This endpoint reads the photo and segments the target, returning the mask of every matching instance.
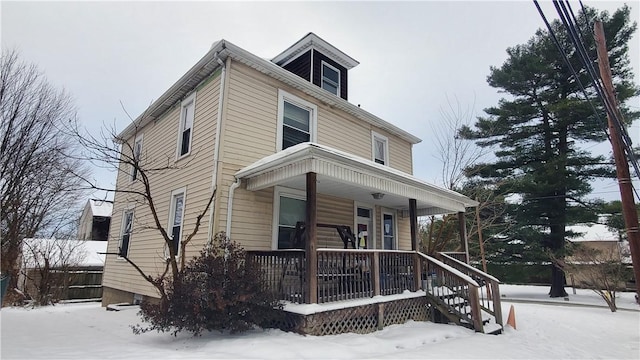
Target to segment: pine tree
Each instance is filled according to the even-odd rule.
[[[584,145],[588,142],[602,142],[607,140],[605,132],[605,113],[593,90],[588,90],[597,110],[595,114],[547,30],[539,30],[528,42],[507,49],[508,59],[499,67],[491,67],[488,84],[506,94],[497,106],[485,109],[487,116],[479,118],[473,127],[464,127],[459,131],[462,137],[475,141],[479,146],[495,148],[493,161],[468,167],[467,174],[494,182],[501,194],[518,194],[519,202],[508,212],[515,235],[533,231],[538,235],[519,239],[523,241],[539,241],[550,254],[549,258],[561,260],[552,262],[551,297],[567,296],[564,287],[565,280],[562,268],[565,239],[572,235],[565,232],[565,226],[596,219],[597,214],[587,196],[592,190],[589,182],[595,178],[615,175],[610,161],[603,156],[591,154]],[[628,123],[640,116],[624,106],[624,101],[640,93],[634,82],[628,56],[628,43],[637,26],[629,20],[630,9],[625,6],[610,14],[589,8],[578,14],[578,21],[585,45],[592,59],[596,58],[591,24],[596,15],[603,21],[617,94],[625,118]],[[570,62],[579,75],[581,82],[593,88],[562,23],[556,20],[551,26]]]

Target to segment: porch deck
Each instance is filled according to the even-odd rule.
[[[375,329],[393,323],[403,322],[409,319],[453,322],[483,332],[487,317],[502,326],[498,280],[478,270],[455,258],[456,254],[440,254],[440,260],[415,251],[328,249],[318,249],[315,281],[308,282],[306,254],[303,250],[249,251],[248,256],[262,265],[266,284],[277,293],[280,299],[295,304],[317,304],[314,308],[326,314],[302,314],[298,311],[292,316],[299,319],[308,315],[326,320],[302,321],[308,323],[330,323],[335,325],[313,326],[324,330],[312,332],[320,334],[336,333],[336,328],[348,331],[361,332],[365,329]],[[396,322],[387,321],[385,315],[385,304],[395,309]],[[311,282],[315,283],[315,300],[311,295]],[[298,331],[309,332],[303,329],[298,325]],[[294,307],[289,306],[288,311],[294,311]],[[377,311],[375,322],[372,317]]]

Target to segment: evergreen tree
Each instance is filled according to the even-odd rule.
[[[517,194],[519,201],[509,212],[514,238],[527,242],[539,242],[550,254],[549,259],[563,259],[565,238],[572,235],[566,233],[565,226],[596,219],[597,212],[586,197],[592,190],[589,182],[596,177],[614,176],[614,169],[606,157],[592,154],[584,148],[586,143],[606,141],[606,116],[602,105],[595,97],[593,89],[590,95],[597,110],[595,114],[547,30],[539,30],[528,42],[507,49],[508,57],[501,67],[491,67],[487,83],[507,95],[497,106],[485,109],[487,116],[479,118],[473,127],[464,127],[459,131],[462,137],[473,140],[481,147],[493,147],[495,157],[491,162],[475,165],[467,169],[469,174],[496,183],[501,194]],[[628,57],[628,43],[637,26],[629,20],[630,9],[626,6],[611,14],[588,8],[578,14],[578,21],[586,48],[592,59],[596,59],[592,28],[592,21],[596,16],[603,22],[617,95],[627,123],[637,118],[639,114],[630,111],[623,103],[640,92],[633,82],[633,76]],[[551,25],[561,47],[579,76],[582,83],[593,88],[562,23],[556,20]],[[567,295],[564,289],[565,278],[559,261],[554,261],[552,267],[550,297],[561,297]]]

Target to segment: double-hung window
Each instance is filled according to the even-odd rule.
[[[171,195],[171,202],[169,222],[169,228],[171,239],[171,245],[173,249],[175,255],[179,255],[180,245],[179,247],[182,234],[183,218],[184,213],[185,193],[185,188],[173,191]]]
[[[322,64],[322,88],[336,95],[340,96],[340,71],[334,67],[323,61]]]
[[[188,155],[191,149],[193,132],[193,127],[195,111],[195,93],[194,93],[182,102],[181,106],[180,123],[178,138],[178,158]]]
[[[306,212],[306,196],[304,192],[291,189],[277,188],[274,200],[275,207],[274,216],[274,221],[276,225],[274,228],[275,236],[275,248],[280,249],[287,249],[304,247],[303,243],[297,243],[295,237],[297,222],[305,222]]]
[[[118,247],[118,255],[121,257],[127,257],[128,255],[130,242],[131,238],[133,221],[134,216],[134,212],[131,208],[131,210],[124,210],[123,216],[120,239]]]
[[[376,163],[384,165],[388,165],[388,158],[389,154],[388,145],[388,138],[382,135],[372,131],[372,149],[373,159]]]
[[[132,160],[133,164],[132,165],[131,180],[134,181],[138,178],[138,169],[142,153],[142,142],[143,138],[141,134],[135,139],[132,151]]]
[[[316,142],[316,136],[317,106],[311,103],[285,92],[280,89],[279,94],[278,121],[277,142],[277,150],[282,150],[300,143],[307,142]]]

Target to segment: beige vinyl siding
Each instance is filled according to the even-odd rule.
[[[182,241],[193,230],[197,216],[204,208],[211,193],[211,177],[213,169],[213,157],[220,76],[216,75],[213,79],[203,84],[196,93],[195,115],[193,124],[192,147],[189,155],[176,161],[176,156],[181,106],[179,103],[154,122],[150,123],[138,132],[143,134],[143,154],[141,160],[146,168],[170,166],[177,168],[149,174],[154,204],[157,210],[160,225],[169,231],[169,222],[171,199],[171,192],[184,187],[186,191],[182,231]],[[116,192],[108,246],[108,252],[117,252],[122,223],[123,210],[135,205],[133,231],[130,242],[129,258],[150,275],[154,276],[164,270],[164,242],[160,233],[157,229],[148,205],[133,195]],[[107,255],[103,282],[105,286],[150,296],[157,296],[155,290],[124,259],[119,259],[114,255]],[[201,249],[207,238],[209,217],[205,216],[202,220],[199,231],[187,247],[186,259],[189,259]],[[128,168],[124,164],[117,178],[117,189],[141,188],[141,184],[131,182]]]
[[[352,200],[345,199],[319,194],[317,202],[317,219],[318,223],[337,225],[345,225],[350,226],[352,231],[355,232],[354,225],[354,204]],[[336,229],[332,228],[317,228],[317,248],[344,248],[344,243],[338,234]]]
[[[375,131],[389,137],[390,166],[411,174],[411,144],[380,129],[376,128],[350,115],[331,109],[325,104],[237,62],[231,62],[227,69],[229,77],[224,120],[222,161],[218,191],[219,207],[216,213],[215,231],[222,231],[226,229],[228,194],[230,185],[235,181],[233,174],[240,169],[276,151],[276,137],[278,118],[278,90],[281,89],[291,94],[316,105],[318,109],[317,122],[317,138],[319,143],[369,159],[372,159],[371,130]],[[233,205],[233,214],[231,237],[249,249],[270,249],[272,245],[273,189],[259,193],[250,193],[241,187],[235,190]],[[319,222],[349,225],[354,229],[353,200],[322,197],[320,193],[319,198]],[[319,229],[319,247],[344,247],[335,230]],[[398,235],[408,232],[398,228]],[[399,220],[398,227],[407,225]],[[375,222],[379,228],[379,213]],[[376,235],[381,238],[381,232],[377,230]]]
[[[397,169],[409,174],[413,174],[412,159],[412,145],[396,136],[382,132],[386,136],[388,137],[389,145],[389,166],[393,168]]]

